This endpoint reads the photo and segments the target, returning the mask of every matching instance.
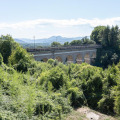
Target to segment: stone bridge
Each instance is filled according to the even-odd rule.
[[[35,60],[39,61],[43,61],[45,62],[49,59],[51,59],[49,58],[55,59],[59,61],[64,63],[68,62],[79,63],[85,62],[91,64],[92,62],[92,60],[93,62],[95,57],[96,59],[96,54],[97,48],[101,48],[101,46],[99,45],[85,45],[81,46],[77,46],[61,47],[51,47],[47,48],[31,49],[27,49],[27,51],[33,54],[35,59]]]

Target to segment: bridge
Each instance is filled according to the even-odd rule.
[[[82,45],[80,46],[75,46],[59,47],[49,47],[45,48],[33,49],[27,49],[27,51],[33,54],[35,59],[35,60],[39,61],[43,61],[45,62],[49,59],[51,59],[49,58],[55,59],[59,61],[64,63],[68,62],[69,63],[71,62],[76,63],[80,63],[85,62],[91,64],[94,60],[95,57],[96,59],[96,52],[98,48],[102,48],[101,47],[100,45]]]

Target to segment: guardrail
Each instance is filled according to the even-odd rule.
[[[79,49],[92,48],[100,48],[103,46],[99,45],[82,45],[80,46],[73,46],[59,47],[53,47],[41,48],[37,48],[35,49],[31,48],[27,48],[27,51],[30,52],[36,52],[39,51],[37,52],[42,51],[49,51],[62,50],[66,50]]]

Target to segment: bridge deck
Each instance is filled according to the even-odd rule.
[[[93,48],[101,48],[101,45],[82,45],[80,46],[74,46],[60,47],[54,47],[40,48],[35,49],[31,48],[27,48],[27,51],[30,52],[34,52],[47,51],[51,51],[62,50],[66,50],[79,49]]]

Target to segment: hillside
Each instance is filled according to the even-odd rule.
[[[62,44],[65,42],[71,42],[73,40],[78,40],[82,38],[83,37],[76,37],[70,38],[59,36],[53,36],[49,38],[39,39],[35,39],[35,43],[40,43],[44,44],[42,43],[46,44],[45,43],[49,45],[53,42],[56,41],[61,43]],[[15,38],[15,41],[19,43],[25,42],[23,43],[30,43],[28,44],[33,43],[34,43],[34,39],[20,38]]]
[[[119,40],[114,39],[114,45],[111,50],[111,45],[113,41],[106,41],[106,39],[103,39],[101,44],[104,49],[103,49],[106,54],[100,53],[101,61],[110,60],[111,65],[107,64],[103,64],[105,68],[90,65],[86,63],[78,64],[68,63],[64,64],[56,60],[50,59],[45,63],[39,61],[35,61],[32,55],[30,54],[17,43],[14,40],[10,35],[4,36],[3,34],[0,38],[1,39],[0,46],[0,120],[63,120],[68,114],[68,118],[76,116],[79,116],[78,119],[86,119],[89,117],[93,119],[93,115],[97,118],[102,116],[106,116],[105,119],[113,119],[112,117],[116,117],[120,118],[120,73],[120,62],[117,62],[118,57],[117,53],[120,49],[118,44]],[[83,114],[79,113],[83,110],[82,106],[86,106],[90,108],[90,113],[88,109],[87,111],[88,113]],[[117,27],[112,27],[107,35],[110,35],[115,38],[119,35],[117,34],[110,34],[112,29],[116,32]],[[108,58],[106,50],[110,53],[114,54]],[[101,33],[102,37],[107,37],[105,36]],[[99,113],[92,110],[94,110],[101,112]],[[109,28],[105,27],[105,31]],[[92,35],[94,38],[94,31]],[[75,108],[77,111],[74,112]],[[99,42],[99,39],[96,41]],[[101,49],[97,51],[101,51]],[[99,57],[98,52],[97,55]],[[108,116],[112,116],[111,118]],[[112,38],[109,39],[112,40]]]
[[[15,70],[19,68],[19,62],[15,69],[11,67],[8,67],[2,63],[0,67],[1,76],[0,77],[1,82],[0,93],[0,118],[4,120],[5,119],[23,119],[21,120],[31,119],[38,120],[36,119],[47,120],[63,119],[66,114],[68,114],[75,108],[83,106],[88,106],[94,109],[98,108],[97,109],[102,112],[106,114],[119,115],[119,107],[120,109],[119,102],[119,83],[117,78],[119,77],[120,73],[119,67],[120,63],[116,66],[110,67],[104,71],[100,68],[95,67],[84,63],[80,65],[76,64],[70,64],[66,65],[57,62],[53,60],[49,60],[48,63],[34,62],[28,67],[28,71],[24,73],[20,73]],[[82,117],[81,115],[80,113],[80,117]],[[114,78],[114,83],[113,81]],[[79,113],[74,113],[77,114]]]

